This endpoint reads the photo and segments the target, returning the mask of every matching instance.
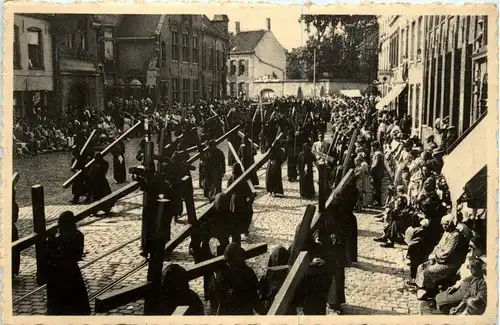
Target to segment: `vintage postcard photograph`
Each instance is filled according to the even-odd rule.
[[[3,323],[8,324],[211,324],[343,324],[496,324],[498,308],[497,293],[498,221],[497,213],[498,155],[496,146],[498,85],[498,14],[496,6],[312,5],[233,4],[75,4],[7,3],[4,16],[2,208],[3,224]]]

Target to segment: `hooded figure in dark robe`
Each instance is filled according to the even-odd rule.
[[[216,147],[216,142],[210,139],[209,147],[202,156],[203,161],[205,182],[204,183],[204,194],[209,200],[213,200],[216,194],[222,192],[222,179],[225,172],[225,159],[224,155],[222,151]]]
[[[59,227],[59,233],[55,236],[48,239],[46,243],[46,250],[48,259],[47,274],[47,315],[90,315],[90,308],[87,290],[78,264],[84,254],[84,235],[76,228],[75,217],[71,211],[66,211],[61,214],[58,221]]]
[[[288,179],[291,183],[297,181],[297,156],[299,151],[297,145],[297,141],[295,131],[292,124],[292,127],[289,128],[286,151],[287,157],[287,169]]]
[[[106,174],[109,168],[109,164],[103,157],[100,153],[96,153],[94,157],[95,161],[91,167],[90,172],[91,186],[92,200],[97,201],[103,198],[111,193],[111,189],[107,179]]]
[[[242,163],[245,170],[249,169],[249,167],[253,165],[255,161],[254,159],[254,155],[256,155],[256,151],[252,146],[246,134],[245,135],[242,142],[238,150],[238,155]],[[259,181],[257,175],[257,171],[253,171],[251,175],[250,179],[252,183],[255,187],[259,185]]]
[[[224,254],[226,261],[214,275],[210,284],[210,300],[212,311],[217,315],[253,315],[254,306],[257,302],[257,293],[258,281],[255,273],[245,262],[244,250],[236,243],[230,243],[225,249]]]
[[[186,270],[178,264],[170,264],[163,271],[161,287],[154,291],[155,297],[152,308],[145,315],[171,315],[178,306],[188,306],[189,308],[185,316],[204,316],[204,308],[201,299],[194,291],[190,289]]]
[[[300,188],[300,193],[301,197],[305,198],[310,199],[314,198],[315,194],[314,182],[313,177],[313,165],[316,161],[316,157],[312,154],[311,149],[308,144],[303,144],[303,151],[299,154],[298,161],[299,176]]]
[[[282,180],[282,171],[281,166],[284,161],[284,157],[283,152],[279,145],[275,145],[271,150],[270,156],[267,168],[266,175],[266,189],[269,195],[274,195],[279,194],[283,196],[284,192]]]
[[[276,295],[284,282],[289,272],[289,268],[287,264],[290,257],[289,251],[282,246],[278,246],[272,252],[268,262],[268,268],[266,273],[259,281],[259,303],[255,310],[261,315],[266,315],[274,300]],[[290,308],[290,315],[295,315],[294,308]]]
[[[75,146],[73,149],[73,157],[71,162],[72,166],[76,159],[76,163],[75,167],[72,171],[82,170],[79,176],[75,178],[72,184],[72,189],[73,199],[70,201],[73,203],[78,203],[81,196],[86,196],[86,200],[88,201],[92,200],[89,194],[89,184],[90,182],[89,177],[90,169],[84,168],[84,166],[91,160],[90,151],[86,150],[80,155],[79,149]]]
[[[253,213],[253,208],[252,206],[254,198],[253,194],[247,182],[245,181],[238,184],[230,199],[230,210],[232,214],[233,232],[232,230],[233,237],[233,241],[239,241],[241,236],[241,235],[248,236],[250,224],[251,224]],[[243,174],[241,167],[238,163],[233,165],[233,170],[232,174],[228,180],[227,185],[228,187]]]

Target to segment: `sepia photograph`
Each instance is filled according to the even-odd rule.
[[[2,204],[5,240],[3,288],[9,319],[16,323],[16,316],[39,316],[29,321],[50,323],[41,316],[296,316],[332,316],[330,324],[349,316],[422,316],[435,317],[450,315],[449,324],[465,320],[458,316],[491,316],[474,324],[493,324],[497,310],[497,179],[497,77],[497,10],[471,10],[439,15],[431,10],[383,10],[338,11],[324,8],[318,11],[243,8],[221,6],[172,12],[163,4],[155,10],[110,11],[55,11],[10,10],[4,52],[9,102],[3,104],[4,147]]]

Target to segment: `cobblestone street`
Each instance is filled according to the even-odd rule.
[[[402,314],[418,314],[418,306],[415,295],[404,288],[405,275],[408,276],[408,268],[404,263],[404,251],[400,245],[393,249],[382,248],[372,239],[378,236],[382,228],[382,224],[376,222],[373,216],[378,212],[371,210],[357,214],[358,228],[359,261],[346,270],[346,286],[347,304],[345,308],[346,314],[383,314],[387,315]],[[80,222],[80,228],[85,236],[86,256],[81,263],[82,271],[90,296],[119,278],[144,261],[139,255],[139,243],[142,196],[140,192],[134,192],[118,202],[113,209],[112,215],[108,217],[90,217]],[[269,244],[267,253],[249,260],[249,264],[256,272],[259,277],[264,273],[270,253],[278,245],[288,247],[292,242],[295,229],[303,214],[306,204],[317,202],[300,198],[298,184],[286,181],[286,164],[283,169],[285,198],[270,197],[265,193],[265,166],[258,172],[260,185],[257,189],[259,193],[254,203],[254,215],[249,237],[243,245],[265,243]],[[13,297],[14,301],[36,288],[34,248],[23,251],[21,263],[21,273],[13,282]],[[18,315],[37,315],[45,313],[45,288],[14,304],[14,313]],[[172,253],[166,263],[173,262],[186,266],[195,263],[188,253],[189,238]],[[47,220],[54,222],[59,213],[67,209],[77,212],[86,206],[81,205],[47,204],[46,209]],[[22,238],[32,232],[31,207],[27,206],[20,209],[19,226]],[[107,313],[114,315],[142,315],[143,301],[138,301]],[[146,279],[147,266],[112,288],[116,289],[142,282]],[[208,205],[197,185],[197,172],[193,172],[197,216],[204,212]],[[191,287],[203,298],[203,278],[199,278],[191,282]],[[90,261],[114,248],[126,244],[116,252],[89,265]],[[184,217],[177,223],[173,223],[172,230],[173,235],[182,229],[186,221]],[[209,302],[205,302],[206,310],[209,313]]]

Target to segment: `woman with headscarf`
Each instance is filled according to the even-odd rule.
[[[290,255],[289,251],[282,246],[278,246],[272,252],[268,262],[268,267],[266,273],[259,281],[259,303],[255,310],[261,315],[266,315],[276,295],[284,282],[289,270],[287,265]],[[292,308],[290,308],[290,315],[296,314]]]
[[[47,271],[47,315],[90,315],[90,308],[87,291],[78,263],[82,258],[84,254],[84,235],[77,229],[74,214],[70,211],[65,211],[59,216],[58,223],[59,229],[57,234],[47,240],[46,245],[47,258],[48,262]]]
[[[299,182],[300,193],[301,197],[305,198],[310,199],[314,198],[315,194],[314,182],[313,177],[313,163],[316,163],[316,158],[314,154],[312,154],[311,149],[307,143],[303,145],[303,149],[298,158]]]
[[[170,264],[164,269],[161,282],[161,287],[157,288],[153,288],[154,300],[148,311],[145,311],[145,315],[172,315],[176,308],[180,306],[188,306],[189,308],[185,316],[204,316],[204,309],[203,304],[199,296],[194,291],[190,289],[186,270],[178,264]]]
[[[279,145],[277,144],[271,148],[271,151],[266,173],[266,189],[269,195],[276,196],[277,194],[281,195],[285,194],[284,193],[282,178],[282,171],[281,166],[284,161],[284,157],[283,152]]]
[[[415,283],[420,290],[417,297],[421,299],[433,295],[437,289],[437,286],[460,268],[463,258],[459,253],[458,247],[462,238],[453,221],[452,214],[442,217],[441,222],[444,232],[439,242],[429,256],[427,261],[421,264],[417,269]]]
[[[464,297],[468,289],[473,278],[470,267],[470,258],[474,258],[479,259],[486,263],[486,242],[483,238],[477,237],[473,237],[469,243],[469,251],[467,254],[465,262],[461,266],[457,273],[458,277],[457,281],[445,291],[440,292],[436,297],[436,307],[442,312],[447,313],[451,307],[458,305]]]
[[[394,242],[400,242],[403,235],[410,224],[410,210],[408,206],[406,197],[402,196],[398,196],[396,200],[394,205],[394,209],[391,209],[387,215],[388,223],[384,230],[384,235],[380,238],[375,238],[373,241],[382,242],[381,247],[388,248],[394,248]]]
[[[238,155],[241,160],[242,163],[245,170],[249,169],[250,165],[251,167],[255,161],[253,156],[257,154],[256,149],[254,149],[249,140],[247,135],[245,134],[243,138],[242,142],[238,150]],[[258,186],[259,182],[256,171],[254,171],[251,175],[250,179],[252,183],[254,186]]]
[[[252,220],[253,212],[252,206],[254,198],[253,194],[247,182],[240,182],[231,196],[230,201],[230,210],[232,214],[233,232],[232,231],[234,241],[240,241],[240,238],[246,240],[249,232],[249,228]],[[242,175],[242,170],[240,165],[237,163],[233,165],[232,174],[228,180],[227,187],[228,187]]]
[[[214,275],[210,283],[210,300],[212,311],[219,315],[253,315],[254,306],[257,302],[257,293],[258,281],[254,271],[245,263],[245,258],[244,251],[238,243],[230,243],[226,248],[224,252],[225,262]]]
[[[429,239],[434,246],[439,240],[443,230],[441,226],[441,217],[444,215],[443,210],[443,206],[441,200],[440,200],[436,190],[436,182],[435,178],[431,176],[426,178],[423,182],[422,188],[417,197],[415,203],[416,208],[425,214],[426,218],[430,220],[430,230],[431,236]]]

